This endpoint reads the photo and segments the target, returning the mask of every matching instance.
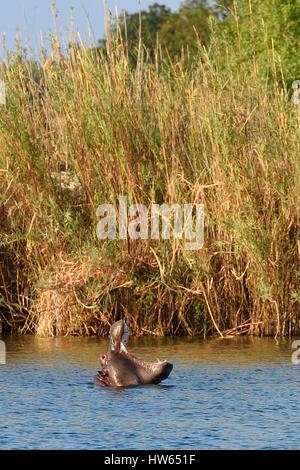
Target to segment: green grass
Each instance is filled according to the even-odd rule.
[[[300,333],[299,259],[300,255],[299,191],[300,187],[300,107],[292,105],[284,88],[258,79],[256,66],[249,75],[242,65],[231,76],[229,67],[218,65],[218,53],[212,58],[199,47],[199,61],[189,70],[184,65],[184,59],[173,64],[159,52],[153,64],[141,56],[135,70],[128,64],[125,45],[120,42],[111,46],[111,55],[98,54],[84,47],[73,47],[68,58],[63,59],[58,52],[58,44],[54,41],[52,62],[39,69],[18,50],[1,68],[0,76],[7,84],[7,102],[0,112],[0,312],[4,326],[20,333],[33,333],[42,336],[76,334],[105,334],[110,323],[121,316],[126,319],[134,333],[220,335],[245,333],[277,336]],[[182,203],[203,203],[205,207],[205,245],[201,251],[185,251],[181,241],[99,241],[96,236],[96,207],[102,203],[116,203],[118,195],[127,195],[130,199],[149,206],[151,202]],[[69,186],[64,184],[61,168],[66,169]]]

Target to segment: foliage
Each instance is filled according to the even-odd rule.
[[[0,76],[7,86],[7,101],[0,114],[0,314],[5,325],[19,332],[31,332],[39,335],[106,334],[110,323],[123,316],[136,334],[241,334],[283,335],[300,334],[299,286],[300,192],[300,119],[299,108],[291,103],[284,85],[285,74],[293,75],[292,51],[298,1],[284,4],[272,0],[273,16],[262,23],[259,14],[271,11],[266,4],[251,3],[251,12],[242,0],[232,15],[216,18],[209,49],[205,51],[198,40],[193,66],[187,69],[184,57],[169,58],[163,48],[153,61],[140,53],[134,65],[128,56],[128,44],[116,37],[109,54],[71,45],[69,56],[63,57],[56,41],[51,59],[42,68],[28,60],[24,51],[16,51],[1,68]],[[148,207],[152,202],[201,203],[205,206],[205,249],[187,252],[181,240],[100,241],[96,237],[96,208],[101,203],[116,203],[121,194]],[[287,24],[285,45],[280,38],[281,26]]]
[[[177,58],[188,48],[190,52],[190,58],[195,53],[198,47],[198,40],[202,45],[207,45],[209,41],[210,30],[209,25],[209,19],[211,15],[216,16],[216,12],[209,4],[206,0],[185,0],[177,12],[173,12],[165,6],[157,3],[150,5],[148,11],[143,10],[140,12],[129,14],[125,11],[117,20],[113,28],[115,35],[121,34],[126,42],[131,59],[135,62],[138,54],[140,39],[141,39],[144,49],[153,60],[159,44],[169,55],[172,59]],[[105,46],[105,41],[101,41],[101,46]]]
[[[212,58],[216,60],[218,64],[234,74],[237,68],[249,72],[254,66],[259,79],[265,79],[282,85],[284,81],[289,84],[299,76],[300,60],[300,45],[299,41],[300,33],[300,0],[271,0],[267,2],[262,2],[258,0],[240,0],[233,2],[229,9],[230,13],[224,21],[218,22],[215,26],[215,34],[213,35]]]

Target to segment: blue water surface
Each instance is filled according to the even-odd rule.
[[[142,358],[155,360],[157,356],[173,362],[174,368],[170,378],[160,385],[118,390],[100,388],[93,384],[93,377],[98,368],[98,357],[107,347],[107,341],[94,338],[63,338],[41,339],[31,337],[5,338],[7,352],[7,364],[0,367],[0,449],[251,449],[300,449],[300,423],[299,419],[300,389],[300,365],[293,365],[291,361],[292,347],[290,341],[277,342],[272,339],[237,338],[228,340],[173,339],[145,338],[131,340],[128,349]]]

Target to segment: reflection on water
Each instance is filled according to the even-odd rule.
[[[287,340],[277,342],[272,339],[247,338],[243,337],[228,340],[214,339],[209,340],[189,339],[131,338],[129,348],[133,353],[147,360],[159,358],[168,360],[174,364],[173,372],[168,380],[157,386],[150,386],[124,390],[111,390],[94,386],[93,377],[98,368],[98,356],[107,349],[107,341],[94,338],[62,338],[40,339],[29,337],[16,338],[5,338],[7,350],[7,365],[0,365],[0,449],[199,449],[248,449],[299,448],[300,436],[299,409],[300,367],[291,364],[291,342]]]

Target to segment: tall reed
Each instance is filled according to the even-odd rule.
[[[173,64],[158,47],[154,62],[149,60],[141,45],[136,68],[129,63],[125,40],[120,37],[110,43],[109,54],[72,43],[68,56],[63,57],[57,39],[53,41],[52,58],[39,67],[18,50],[1,66],[0,77],[7,85],[7,101],[0,114],[0,227],[0,315],[4,324],[21,333],[32,333],[42,336],[76,334],[104,334],[112,321],[122,316],[129,324],[134,333],[206,335],[215,334],[222,336],[245,333],[276,336],[297,334],[300,330],[299,287],[300,232],[299,203],[300,107],[292,105],[284,87],[272,86],[258,76],[257,65],[248,73],[241,64],[232,75],[229,67],[221,66],[221,52],[216,48],[213,57],[199,46],[199,59],[191,69],[186,69],[184,57]],[[96,236],[96,207],[102,203],[116,203],[118,195],[127,195],[130,202],[203,203],[205,208],[205,244],[201,251],[185,251],[181,240],[99,241]]]

